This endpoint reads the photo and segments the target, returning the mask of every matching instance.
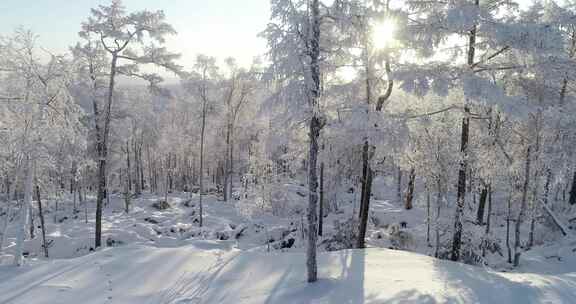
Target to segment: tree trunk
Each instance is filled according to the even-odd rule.
[[[514,253],[514,262],[513,264],[515,267],[519,265],[520,256],[521,254],[520,249],[521,245],[520,236],[520,231],[521,225],[524,220],[525,215],[527,207],[527,194],[529,185],[530,177],[530,169],[531,161],[530,157],[531,151],[531,146],[528,146],[526,155],[525,174],[525,178],[522,190],[522,194],[520,210],[517,220],[515,224],[515,230]]]
[[[538,191],[540,176],[537,170],[535,180],[532,187],[532,195],[530,213],[530,229],[529,234],[528,249],[534,246],[534,237],[537,212],[538,196],[539,196]]]
[[[146,150],[148,166],[148,176],[149,190],[150,192],[155,191],[155,189],[153,183],[153,175],[152,162],[150,152],[150,145],[148,144],[146,144]]]
[[[83,205],[84,203],[85,219],[85,223],[88,224],[88,202],[85,198],[84,196]]]
[[[108,147],[107,147],[111,116],[111,109],[114,96],[115,81],[117,60],[118,59],[117,54],[113,54],[111,63],[107,101],[107,105],[105,111],[105,117],[103,134],[100,135],[100,138],[98,152],[98,189],[96,205],[95,234],[95,248],[101,247],[102,231],[102,211],[105,195],[106,197],[106,168]],[[96,100],[94,100],[94,105],[96,108]],[[94,119],[98,120],[98,116]],[[98,125],[98,121],[96,121],[96,125]]]
[[[145,179],[144,174],[144,170],[143,153],[142,151],[143,147],[143,143],[141,142],[138,149],[139,170],[140,172],[140,187],[138,193],[139,194],[141,194],[144,190],[146,187]]]
[[[318,195],[317,190],[318,186],[317,165],[317,159],[319,146],[318,143],[319,135],[321,128],[321,124],[319,120],[316,116],[313,116],[310,123],[310,140],[308,170],[309,196],[309,202],[307,218],[308,222],[308,234],[307,257],[307,262],[308,282],[315,282],[317,278],[316,244],[317,240],[317,213]]]
[[[491,184],[488,184],[487,188],[488,196],[488,209],[486,223],[486,234],[488,234],[490,233],[491,223],[492,205],[492,189]]]
[[[40,189],[38,185],[36,185],[36,194],[39,213],[40,223],[41,223],[42,243],[42,247],[44,252],[44,256],[47,258],[49,257],[48,248],[46,240],[46,235],[45,224],[42,206],[40,191]]]
[[[71,189],[72,189],[71,193],[73,196],[73,213],[76,214],[77,210],[76,192],[76,186],[72,186],[76,182],[71,181]]]
[[[128,191],[132,191],[132,177],[131,179],[132,172],[130,158],[130,147],[128,139],[126,142],[126,159],[127,169],[126,173],[127,177],[127,185]]]
[[[200,164],[199,168],[200,172],[199,183],[199,226],[202,227],[203,223],[203,201],[202,203],[203,195],[204,190],[203,185],[204,152],[204,143],[205,131],[206,117],[207,109],[206,100],[203,101],[202,116],[201,134],[200,153]]]
[[[129,188],[129,183],[126,181],[124,184],[123,194],[124,196],[125,209],[125,213],[128,214],[129,212],[131,200],[131,194]],[[127,175],[129,175],[129,170],[127,170]],[[128,180],[128,177],[127,178]]]
[[[320,92],[320,81],[321,77],[320,64],[320,5],[319,0],[312,0],[310,8],[312,16],[312,35],[309,42],[310,66],[310,74],[312,81],[312,86],[309,90],[309,105],[313,113],[310,121],[308,169],[309,199],[308,213],[307,215],[308,223],[307,266],[307,282],[313,282],[317,281],[317,260],[316,256],[317,230],[317,209],[318,195],[317,190],[318,186],[317,165],[317,161],[319,146],[319,140],[320,132],[324,124],[323,119],[318,117]]]
[[[226,140],[225,144],[226,144],[224,174],[223,194],[223,198],[226,203],[229,199],[229,190],[230,166],[230,132],[231,128],[229,124],[229,122],[227,122],[226,131]],[[230,116],[230,114],[227,115]],[[229,117],[228,120],[230,119]]]
[[[360,206],[359,215],[359,220],[360,218],[358,237],[357,241],[356,248],[365,248],[365,238],[369,213],[369,207],[371,191],[372,174],[369,162],[370,157],[369,152],[370,147],[368,141],[366,140],[363,147],[363,154],[362,152],[363,164],[362,189]]]
[[[571,189],[569,193],[569,203],[572,205],[576,204],[576,169],[573,174],[573,177],[571,185]]]
[[[6,219],[2,225],[2,230],[0,230],[0,257],[4,252],[4,241],[6,238],[6,234],[8,231],[8,225],[10,221],[10,214],[12,211],[12,205],[10,201],[16,193],[16,186],[20,177],[20,173],[21,167],[17,165],[16,170],[14,176],[14,180],[11,187],[7,187],[7,192],[8,198],[6,206]]]
[[[476,221],[479,225],[483,225],[484,223],[484,212],[487,198],[488,194],[488,187],[486,184],[482,183],[482,188],[479,201],[476,219]]]
[[[483,185],[484,185],[483,191],[485,188],[487,193],[486,196],[488,196],[488,213],[486,227],[481,247],[482,249],[482,257],[486,257],[486,251],[488,243],[488,239],[490,231],[490,224],[492,205],[492,193],[490,183],[487,187],[484,183]]]
[[[319,222],[318,235],[322,237],[323,231],[323,227],[324,207],[324,162],[321,162],[320,167],[320,189],[319,210]]]
[[[30,218],[29,225],[29,233],[30,239],[34,239],[35,237],[35,229],[34,216],[34,212],[32,207],[30,207],[29,210],[29,220]]]
[[[510,197],[509,195],[507,207],[506,228],[506,244],[508,256],[508,263],[512,263],[512,252],[510,242],[510,230],[511,210],[511,203],[513,195],[513,190],[511,190]]]
[[[460,258],[460,253],[462,232],[463,228],[462,219],[465,202],[467,162],[467,147],[468,143],[469,121],[469,117],[463,117],[462,122],[461,145],[460,149],[463,158],[460,163],[460,167],[458,176],[457,197],[457,203],[454,224],[454,230],[451,254],[451,261],[458,261]],[[469,108],[464,108],[467,113]]]
[[[8,230],[8,226],[10,219],[10,214],[12,210],[12,204],[10,204],[10,200],[16,195],[16,186],[20,178],[21,170],[21,165],[16,166],[16,171],[14,175],[14,180],[11,187],[8,191],[8,201],[6,209],[6,219],[2,225],[2,229],[0,232],[0,257],[3,253],[4,247],[4,242],[6,238],[6,234]]]
[[[461,142],[460,151],[462,154],[462,158],[459,169],[457,191],[457,203],[454,224],[454,232],[451,253],[451,261],[458,261],[460,258],[460,251],[463,226],[462,222],[463,212],[465,204],[466,186],[466,176],[468,168],[468,151],[469,129],[469,109],[467,105],[464,106],[465,115],[462,119],[461,134]],[[474,25],[468,36],[468,46],[467,63],[469,67],[472,67],[474,63],[475,53],[475,47],[477,31],[477,26]],[[479,0],[475,0],[475,6],[479,8]]]
[[[443,189],[440,177],[438,177],[437,182],[437,196],[436,200],[437,204],[437,208],[435,222],[435,257],[439,259],[440,239],[440,219],[441,215],[442,199],[444,196]]]
[[[550,185],[552,176],[552,172],[548,167],[547,171],[546,180],[544,188],[543,202],[545,205],[548,204],[550,188]]]
[[[397,180],[397,198],[399,203],[401,203],[403,199],[402,190],[402,170],[399,165],[398,169]]]
[[[430,234],[431,214],[431,204],[430,191],[427,184],[426,189],[426,210],[427,214],[426,219],[427,228],[426,233],[426,241],[429,246],[430,244]]]
[[[231,126],[230,136],[230,151],[229,158],[228,185],[229,197],[232,195],[233,187],[234,165],[234,133],[233,126]]]
[[[164,188],[164,201],[167,202],[168,202],[168,198],[170,179],[170,169],[167,167],[166,167],[165,171]],[[166,166],[168,166],[169,162],[167,159],[166,164]]]
[[[411,168],[409,175],[409,179],[407,187],[407,192],[405,204],[405,209],[410,211],[413,207],[414,183],[415,185],[415,169]]]
[[[14,265],[21,266],[22,264],[23,253],[24,247],[23,248],[26,232],[26,227],[28,222],[29,210],[32,200],[33,168],[31,156],[27,154],[26,159],[26,175],[24,187],[24,200],[21,206],[20,215],[20,223],[18,229],[16,245],[16,251],[14,259]]]

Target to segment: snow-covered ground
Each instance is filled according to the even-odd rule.
[[[477,267],[444,261],[413,253],[384,249],[348,250],[322,253],[319,257],[320,280],[312,284],[306,284],[303,253],[259,252],[248,252],[230,248],[229,242],[209,241],[198,241],[180,248],[157,248],[138,245],[130,245],[108,249],[79,258],[53,261],[34,266],[20,267],[2,266],[0,273],[0,303],[28,304],[89,303],[278,303],[576,303],[576,272],[550,274],[500,273]]]
[[[430,254],[432,248],[425,243],[426,215],[421,205],[408,212],[392,200],[377,194],[371,202],[372,217],[381,223],[370,223],[367,244],[372,248],[365,250],[324,251],[326,244],[336,233],[335,222],[349,219],[354,208],[354,193],[340,198],[345,201],[338,212],[331,212],[325,219],[325,234],[320,240],[319,268],[321,280],[313,284],[306,284],[302,234],[304,215],[298,212],[276,217],[269,211],[245,207],[242,201],[223,202],[212,196],[205,197],[204,212],[204,226],[200,228],[197,221],[198,196],[184,193],[169,195],[170,208],[159,210],[152,206],[163,198],[152,194],[145,194],[134,200],[129,214],[125,214],[121,196],[112,196],[110,205],[104,209],[103,226],[105,249],[93,251],[94,208],[93,199],[89,200],[86,224],[84,205],[77,205],[80,212],[74,213],[70,201],[63,198],[56,213],[54,201],[46,203],[47,238],[53,242],[50,248],[50,260],[42,257],[40,238],[25,242],[25,251],[28,257],[23,267],[10,266],[14,251],[16,221],[10,227],[4,256],[0,257],[0,303],[299,303],[576,303],[576,241],[569,237],[553,246],[541,246],[523,254],[521,266],[511,272],[498,272],[490,269],[435,259],[422,254],[386,249],[392,245],[387,226],[407,222],[405,230],[413,238],[411,251]],[[298,205],[298,200],[306,201],[298,184],[285,185],[291,205]],[[255,206],[251,200],[247,205]]]

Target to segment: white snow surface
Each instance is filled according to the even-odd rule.
[[[177,248],[158,248],[139,245],[130,245],[103,250],[83,257],[45,262],[40,265],[17,268],[13,266],[0,266],[0,303],[28,304],[85,303],[279,303],[576,303],[576,272],[551,274],[500,273],[477,267],[439,260],[419,254],[386,249],[348,250],[320,253],[319,258],[320,281],[310,284],[306,283],[304,254],[291,252],[250,252],[234,249],[225,241],[198,241],[192,244]]]
[[[512,272],[499,272],[486,267],[471,266],[437,259],[418,253],[387,249],[390,244],[386,229],[371,225],[367,242],[371,249],[319,252],[319,281],[311,284],[306,282],[304,246],[299,238],[302,216],[278,217],[264,213],[245,215],[241,202],[222,202],[211,196],[206,197],[204,227],[200,228],[193,221],[197,197],[192,198],[191,206],[185,205],[187,195],[177,194],[169,197],[172,208],[158,211],[150,206],[160,198],[149,194],[136,199],[130,214],[123,214],[121,199],[115,197],[104,211],[104,240],[112,239],[116,242],[96,252],[91,251],[93,230],[93,204],[89,209],[89,222],[85,224],[82,212],[75,217],[68,206],[56,213],[52,210],[47,216],[48,239],[55,241],[50,248],[51,259],[43,259],[39,238],[25,242],[28,255],[25,265],[17,267],[11,265],[14,249],[14,227],[9,230],[5,255],[0,257],[0,304],[148,303],[418,303],[576,303],[576,240],[568,237],[551,245],[544,245],[524,253],[519,268],[499,267]],[[430,252],[422,238],[425,233],[425,214],[420,207],[408,212],[383,196],[372,201],[372,214],[387,225],[407,221],[408,229],[421,245],[412,249],[418,252]],[[344,211],[327,216],[324,240],[334,233],[333,221],[351,216]],[[267,243],[273,239],[272,247],[293,236],[297,240],[292,248],[269,250]],[[55,222],[64,216],[69,219]]]

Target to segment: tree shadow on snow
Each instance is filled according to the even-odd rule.
[[[447,291],[457,296],[457,303],[542,303],[543,292],[529,281],[521,282],[512,281],[492,271],[478,267],[447,261],[438,260],[434,262],[435,270],[439,273],[439,277],[445,282]]]
[[[440,302],[434,297],[430,295],[421,293],[416,289],[412,289],[410,290],[404,290],[385,300],[375,301],[369,303],[404,304],[436,304],[441,303],[446,304],[459,303],[453,299],[444,299]]]
[[[300,268],[299,271],[292,271],[289,269],[284,274],[276,283],[265,303],[269,304],[284,303],[297,303],[308,304],[317,303],[320,299],[325,303],[364,303],[365,259],[365,250],[346,250],[328,255],[320,255],[318,260],[319,280],[313,283],[307,283],[305,280],[306,277],[305,268]]]

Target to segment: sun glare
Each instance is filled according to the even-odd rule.
[[[387,19],[382,22],[375,24],[373,28],[372,35],[373,42],[375,47],[379,49],[387,48],[391,46],[395,39],[396,25],[393,20]]]

